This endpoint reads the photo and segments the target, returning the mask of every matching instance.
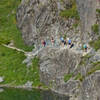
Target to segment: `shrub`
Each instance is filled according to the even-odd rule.
[[[81,73],[79,73],[75,76],[75,80],[78,80],[83,81],[83,75],[82,77]]]
[[[75,23],[74,25],[73,23],[73,28],[77,28],[79,24],[80,23]]]
[[[97,40],[93,41],[92,41],[89,43],[91,47],[92,47],[97,51],[99,48],[100,50],[100,36]]]
[[[6,38],[2,37],[0,37],[0,44],[9,44],[10,42],[10,40]]]
[[[71,73],[72,74],[68,74],[64,76],[64,81],[66,82],[71,78],[73,74]]]
[[[69,18],[74,18],[78,20],[80,19],[77,9],[75,0],[74,2],[73,0],[72,4],[72,8],[67,9],[60,12],[60,16],[62,17]]]
[[[97,62],[93,63],[93,68],[91,68],[87,75],[89,75],[95,72],[95,71],[100,70],[100,62]]]
[[[98,24],[94,24],[92,27],[92,31],[97,34],[99,34],[99,25]]]
[[[100,14],[100,9],[96,9],[96,12]]]

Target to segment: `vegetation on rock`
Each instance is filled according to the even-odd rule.
[[[96,12],[100,14],[100,9],[96,9]]]
[[[61,17],[70,18],[74,18],[78,20],[80,19],[79,15],[77,10],[76,3],[74,0],[72,3],[72,7],[68,9],[64,10],[61,11],[60,14]]]
[[[92,47],[97,51],[99,48],[100,50],[100,36],[97,40],[93,41],[92,41],[89,43],[91,47]]]
[[[98,70],[100,70],[100,62],[95,62],[94,64],[93,62],[93,67],[89,70],[88,75],[92,74],[93,73]]]
[[[71,78],[73,74],[71,73],[72,74],[68,74],[64,76],[64,81],[66,82]]]
[[[75,77],[74,79],[77,80],[83,81],[83,75],[82,77],[81,73],[78,73]]]
[[[94,24],[92,27],[92,31],[98,35],[99,33],[99,25],[98,24]]]

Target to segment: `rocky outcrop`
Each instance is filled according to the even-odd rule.
[[[66,94],[66,92],[69,96],[73,95],[74,96],[77,92],[77,87],[79,86],[79,82],[74,80],[69,80],[69,82],[67,83],[64,82],[64,75],[72,73],[76,70],[78,65],[80,62],[81,54],[78,54],[74,52],[71,49],[70,51],[67,49],[60,50],[58,47],[58,49],[54,48],[44,48],[42,52],[39,53],[40,61],[40,78],[42,82],[53,89],[53,90],[59,92],[57,93]]]

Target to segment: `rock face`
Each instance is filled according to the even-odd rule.
[[[90,41],[90,39],[95,38],[96,34],[95,35],[93,31],[92,33],[91,27],[95,24],[99,25],[100,23],[97,19],[96,13],[96,9],[99,9],[100,5],[100,0],[76,0],[76,2],[79,14],[80,16],[81,28],[81,30],[79,24],[77,28],[73,28],[73,25],[76,25],[77,20],[73,17],[69,18],[63,17],[60,16],[60,12],[63,11],[70,9],[73,0],[22,0],[21,4],[18,9],[17,12],[17,24],[20,29],[22,33],[22,36],[26,44],[30,45],[34,44],[38,45],[42,39],[46,39],[51,37],[52,36],[56,38],[54,39],[59,39],[61,35],[62,36],[66,36],[65,35],[71,39],[75,44],[79,46],[80,42],[82,41],[86,43]],[[100,96],[99,95],[100,91],[99,84],[100,78],[100,74],[99,70],[97,73],[96,69],[98,69],[98,64],[100,67],[100,56],[100,52],[95,53],[94,49],[88,54],[84,57],[83,57],[81,53],[74,52],[72,49],[67,48],[63,49],[54,47],[46,47],[41,50],[38,55],[40,59],[40,74],[41,82],[48,86],[53,90],[61,94],[65,94],[68,96],[67,100],[100,100]],[[64,78],[66,74],[67,80],[65,83]],[[29,61],[25,61],[26,63]],[[95,66],[92,65],[94,64]]]
[[[81,26],[81,33],[80,33],[79,29],[75,31],[75,28],[73,31],[72,25],[75,24],[76,21],[73,19],[67,19],[67,20],[63,18],[59,15],[62,10],[69,9],[69,8],[71,5],[71,0],[42,0],[22,0],[22,2],[18,9],[17,14],[17,18],[18,26],[21,30],[22,32],[22,36],[26,44],[31,45],[37,42],[38,40],[39,42],[41,38],[45,38],[48,36],[57,36],[61,34],[67,34],[67,36],[74,37],[75,35],[75,33],[79,33],[81,38],[82,41],[83,39],[83,42],[87,42],[90,40],[87,38],[91,37],[92,39],[95,35],[91,30],[92,25],[98,23],[96,16],[96,9],[100,9],[100,1],[98,0],[80,0],[76,0],[78,11],[80,16]],[[75,0],[72,0],[73,1]],[[74,36],[73,35],[74,33]]]
[[[40,77],[41,75],[41,80],[43,80],[46,85],[50,85],[50,81],[52,83],[53,80],[59,83],[58,84],[58,87],[60,83],[61,85],[60,81],[62,78],[62,81],[64,77],[62,77],[66,74],[68,74],[74,72],[74,71],[79,63],[80,61],[81,54],[80,56],[80,54],[76,54],[66,49],[60,50],[61,49],[51,48],[47,47],[49,48],[44,48],[43,51],[42,50],[39,54],[40,60],[40,67],[41,73]],[[58,81],[56,80],[54,79],[58,79]]]
[[[75,37],[75,34],[74,36],[72,35],[76,33],[77,31],[77,34],[79,30],[78,28],[75,32],[72,28],[72,24],[75,23],[75,20],[71,19],[65,20],[65,19],[60,17],[59,15],[61,11],[65,9],[64,6],[66,7],[67,3],[66,2],[64,3],[59,0],[23,0],[21,4],[18,9],[17,14],[17,18],[18,26],[21,30],[22,32],[22,36],[26,44],[31,45],[34,43],[35,43],[38,41],[39,43],[40,39],[44,39],[48,36],[49,37],[53,36],[55,37],[59,37],[60,34],[67,34],[72,37]],[[64,0],[66,1],[68,0]]]
[[[83,81],[81,90],[82,94],[81,97],[82,95],[81,100],[100,100],[100,94],[99,96],[100,90],[100,71],[96,72],[92,75],[87,78]]]
[[[92,25],[96,24],[97,19],[96,18],[96,9],[99,8],[100,8],[100,1],[98,0],[93,1],[95,0],[76,0],[77,2],[78,10],[80,15],[81,23],[82,28],[81,26],[82,35],[81,35],[83,39],[82,40],[87,42],[89,42],[85,40],[88,40],[89,37],[88,36],[89,34],[94,36],[92,32],[91,33],[91,29]]]
[[[78,10],[80,14],[81,23],[82,27],[81,26],[82,31],[82,35],[80,36],[82,36],[84,41],[86,40],[88,40],[89,36],[88,38],[88,34],[89,32],[92,36],[91,30],[92,24],[93,26],[96,22],[96,12],[97,6],[99,2],[99,0],[94,0],[96,1],[92,0],[75,0],[77,1],[78,9]],[[85,41],[87,42],[89,41]]]
[[[100,82],[100,71],[96,71],[95,73],[88,75],[87,76],[87,72],[93,68],[90,67],[94,67],[96,66],[92,66],[91,63],[90,63],[93,57],[88,57],[86,61],[87,62],[83,62],[84,63],[87,63],[84,65],[80,64],[80,62],[82,63],[83,59],[82,57],[84,57],[79,53],[78,55],[76,52],[72,52],[75,50],[71,49],[70,50],[68,49],[51,48],[47,47],[49,48],[44,48],[42,52],[40,52],[38,56],[40,57],[40,76],[41,82],[42,82],[48,86],[51,87],[52,90],[57,92],[61,94],[64,94],[69,96],[69,99],[66,100],[99,100],[100,98],[99,94],[100,92],[99,84]],[[64,80],[64,76],[67,75],[72,74],[73,72],[73,74],[70,79],[66,82]],[[77,75],[79,73],[83,76],[77,76]],[[76,78],[76,77],[80,79],[78,81]],[[96,55],[97,54],[94,54],[94,58]]]

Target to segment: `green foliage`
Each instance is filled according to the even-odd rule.
[[[79,73],[75,76],[75,80],[78,80],[83,81],[83,77],[82,77],[81,73]]]
[[[4,37],[0,37],[0,44],[9,44],[10,42],[10,40]]]
[[[78,20],[80,19],[77,9],[75,0],[73,3],[72,1],[72,8],[64,10],[60,12],[60,16],[66,18],[74,18]]]
[[[74,26],[72,27],[77,28],[79,24],[79,23],[76,23],[72,25]]]
[[[94,24],[92,27],[93,32],[97,34],[99,34],[99,25],[98,24]]]
[[[60,2],[64,2],[64,0],[60,0]]]
[[[96,9],[96,12],[100,14],[100,9]]]
[[[89,43],[91,47],[92,47],[97,51],[99,48],[100,50],[100,36],[97,40],[93,41],[92,41]]]
[[[65,33],[64,35],[64,39],[66,39],[67,35]]]
[[[3,43],[8,44],[9,42],[9,41],[13,40],[16,47],[19,48],[20,48],[26,51],[31,51],[33,47],[34,46],[30,47],[25,45],[22,39],[21,32],[17,29],[16,24],[16,10],[18,6],[19,5],[21,0],[0,0],[0,44]]]
[[[93,73],[98,70],[100,70],[100,62],[95,62],[94,64],[93,62],[93,67],[89,70],[88,75],[92,74]]]
[[[25,84],[28,80],[33,82],[33,86],[38,86],[40,84],[39,73],[38,67],[39,67],[38,63],[39,59],[37,58],[36,57],[33,61],[32,67],[31,65],[28,69],[27,66],[24,64],[22,64],[22,61],[26,58],[23,53],[19,52],[15,50],[10,49],[2,46],[0,46],[0,76],[3,76],[4,78],[4,82],[0,84],[9,84],[14,86],[21,85]]]
[[[64,81],[66,82],[71,78],[73,74],[72,73],[70,74],[64,75]]]

